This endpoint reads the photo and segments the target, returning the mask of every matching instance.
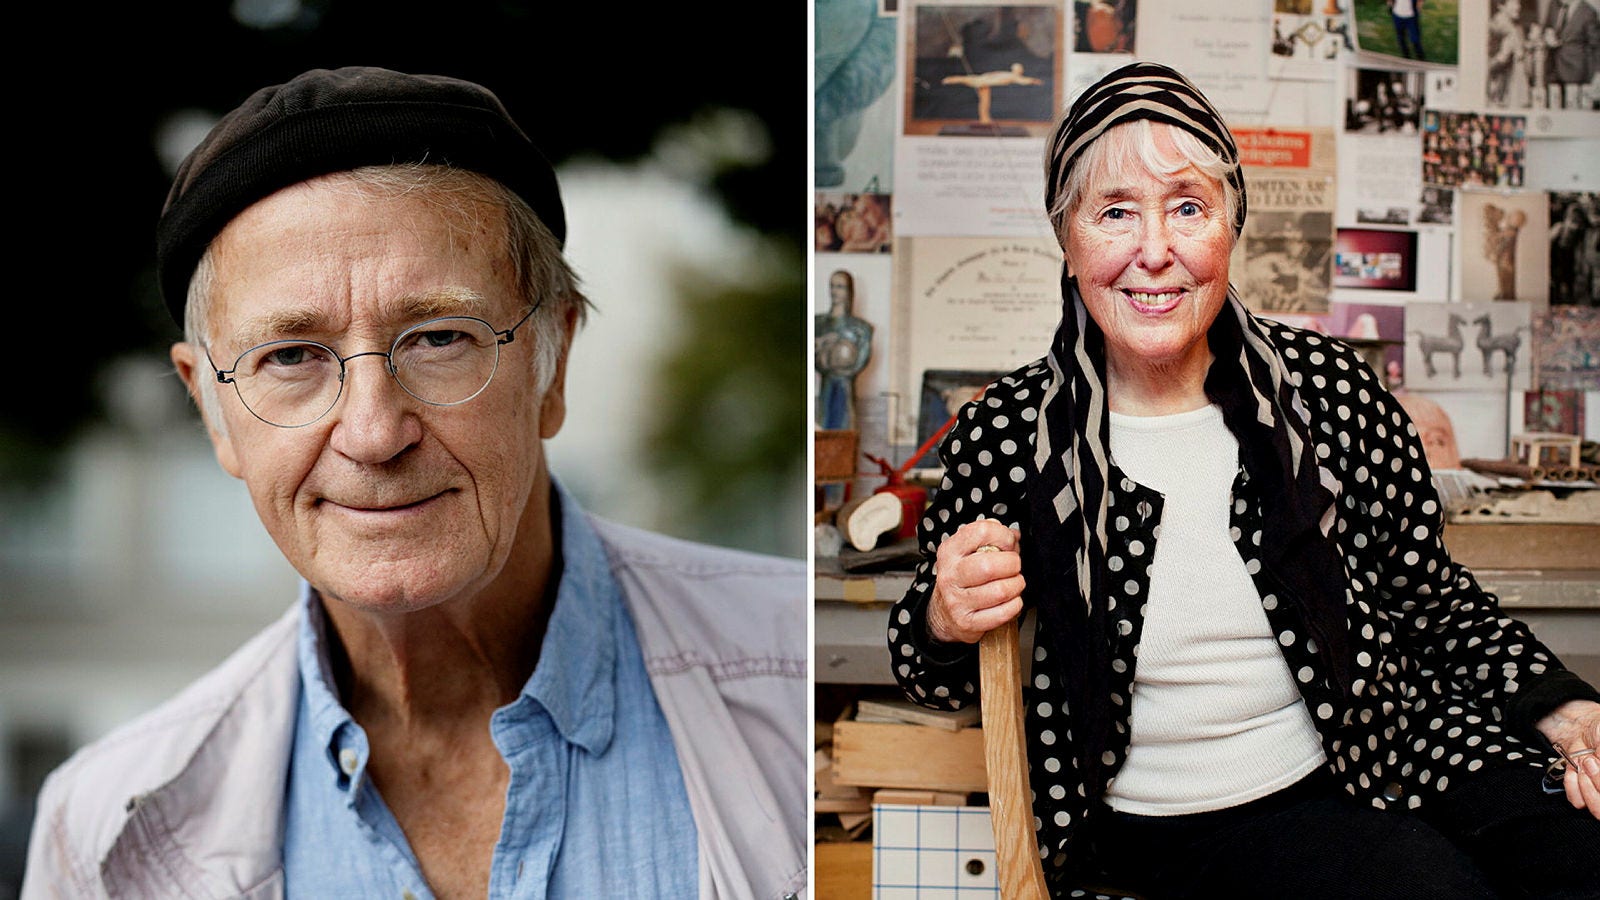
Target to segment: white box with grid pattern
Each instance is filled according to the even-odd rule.
[[[968,898],[995,898],[999,896],[991,818],[987,807],[964,807],[876,804],[873,809],[873,896],[874,900],[964,900]]]

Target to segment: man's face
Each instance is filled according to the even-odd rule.
[[[218,385],[225,432],[208,423],[218,460],[226,471],[245,482],[264,526],[293,566],[324,595],[373,611],[406,612],[516,581],[550,546],[547,475],[540,441],[555,435],[564,418],[564,349],[552,386],[540,395],[533,375],[533,330],[525,325],[514,342],[501,346],[498,371],[481,394],[461,406],[433,407],[410,396],[389,375],[380,356],[348,360],[341,397],[322,419],[301,428],[280,428],[255,419],[230,387]],[[212,358],[223,368],[252,345],[285,336],[321,342],[343,355],[388,350],[396,334],[419,321],[448,314],[477,315],[497,329],[509,328],[526,310],[501,247],[504,216],[490,205],[477,205],[474,217],[447,211],[417,195],[390,196],[340,180],[319,179],[280,191],[249,208],[225,228],[212,244],[215,278],[207,340]],[[192,392],[200,379],[213,377],[203,352],[180,342],[172,357]]]

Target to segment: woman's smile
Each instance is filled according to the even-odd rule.
[[[1129,301],[1134,310],[1142,314],[1152,316],[1163,315],[1177,308],[1184,293],[1178,289],[1148,290],[1123,289],[1122,293]]]

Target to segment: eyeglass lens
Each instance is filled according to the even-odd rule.
[[[297,427],[317,421],[333,407],[341,394],[346,365],[361,356],[386,354],[355,354],[342,360],[331,348],[315,342],[287,340],[264,343],[245,352],[233,368],[233,382],[242,402],[255,416],[278,426]],[[486,387],[497,369],[499,346],[497,334],[487,322],[471,317],[451,317],[426,321],[400,334],[387,353],[386,367],[405,391],[420,400],[433,405],[454,405],[472,399]]]

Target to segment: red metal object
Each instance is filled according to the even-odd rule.
[[[898,497],[902,505],[901,523],[895,535],[897,540],[915,537],[917,529],[927,502],[927,491],[923,487],[907,483],[904,478],[904,470],[894,468],[887,460],[868,454],[863,454],[870,460],[877,464],[886,479],[886,483],[875,489],[873,493],[889,493]]]
[[[885,459],[864,453],[865,457],[878,465],[886,480],[885,484],[875,489],[874,493],[892,493],[900,498],[902,505],[901,524],[895,539],[915,538],[917,529],[927,503],[927,491],[923,487],[907,483],[904,477],[913,464],[935,446],[955,423],[957,414],[953,415],[918,448],[904,463],[897,467]],[[973,399],[981,397],[984,391],[980,390]]]

